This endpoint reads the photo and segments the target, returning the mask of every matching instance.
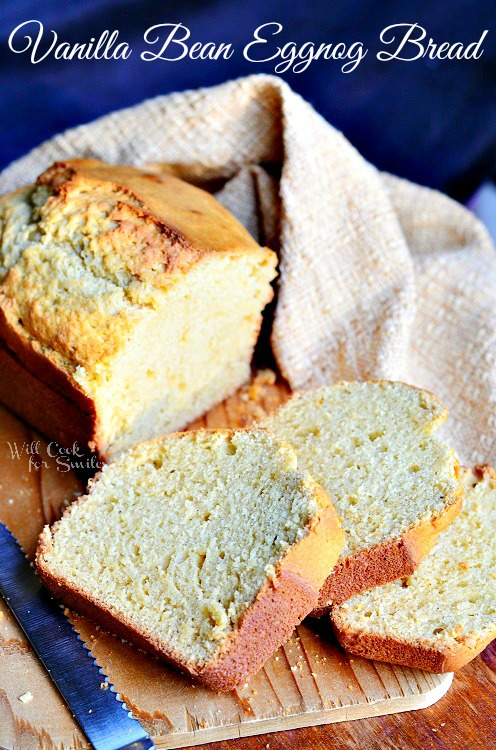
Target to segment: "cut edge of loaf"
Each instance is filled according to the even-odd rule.
[[[328,573],[329,565],[337,561],[344,542],[344,533],[338,516],[327,492],[313,481],[313,499],[318,507],[308,525],[306,534],[286,551],[274,567],[274,573],[268,576],[252,602],[242,614],[237,627],[226,639],[216,657],[202,666],[187,659],[178,651],[156,637],[150,630],[138,628],[124,615],[95,597],[54,575],[46,564],[44,558],[50,551],[52,544],[52,534],[59,522],[44,528],[40,536],[35,561],[37,571],[42,581],[52,594],[67,606],[88,617],[106,629],[165,660],[215,690],[228,691],[243,683],[262,666],[277,648],[289,638],[294,629],[308,614],[317,603],[319,590]],[[233,433],[232,429],[200,431]],[[73,505],[84,503],[88,496],[82,496]],[[167,438],[186,433],[174,433]],[[70,513],[71,505],[63,514]]]
[[[331,609],[330,618],[334,632],[340,644],[346,651],[364,658],[391,663],[436,673],[443,673],[456,671],[464,666],[482,652],[496,636],[496,623],[488,633],[477,638],[468,646],[464,643],[458,643],[455,647],[440,643],[435,647],[428,640],[420,638],[414,641],[410,639],[372,633],[363,630],[353,631],[346,625],[345,620],[337,608]],[[471,470],[464,467],[464,471],[472,471],[479,481],[486,475],[496,480],[496,473],[493,468],[487,465],[478,465]]]
[[[450,526],[463,508],[463,489],[460,485],[453,494],[451,503],[442,514],[431,520],[415,526],[400,538],[383,542],[373,547],[351,555],[338,562],[324,584],[320,592],[318,606],[311,613],[311,617],[319,618],[330,612],[332,604],[341,604],[361,592],[412,574],[435,545],[440,533]]]
[[[96,329],[93,323],[85,327],[77,315],[55,324],[56,333],[47,344],[46,320],[39,315],[33,317],[42,320],[42,331],[25,326],[33,301],[28,298],[26,311],[21,316],[17,303],[18,293],[4,288],[5,279],[18,268],[26,249],[20,241],[20,255],[7,261],[0,296],[0,334],[4,375],[0,383],[1,399],[20,416],[66,448],[76,440],[105,460],[134,443],[162,433],[180,429],[231,394],[248,380],[251,360],[262,322],[263,309],[273,296],[271,282],[276,274],[277,255],[268,248],[261,247],[238,221],[208,193],[167,174],[155,175],[137,168],[105,164],[94,160],[76,159],[56,163],[41,174],[35,186],[27,186],[0,198],[0,207],[27,202],[33,190],[50,188],[61,205],[71,183],[75,189],[88,184],[95,190],[104,185],[117,192],[137,222],[137,229],[154,226],[162,239],[149,246],[143,238],[147,251],[139,262],[126,250],[122,258],[125,269],[138,286],[114,282],[116,291],[134,289],[119,315],[106,315],[113,324],[126,313],[138,344],[154,319],[148,298],[142,298],[136,290],[153,290],[153,305],[161,301],[166,312],[166,296],[171,299],[173,287],[182,285],[183,295],[193,294],[189,286],[199,272],[203,274],[206,285],[228,273],[235,274],[236,259],[256,270],[260,300],[248,291],[238,304],[238,297],[247,285],[244,271],[238,286],[224,281],[219,286],[215,310],[229,310],[221,299],[223,293],[231,294],[231,310],[245,309],[246,320],[230,313],[226,317],[233,330],[240,324],[240,335],[225,346],[218,358],[227,367],[205,373],[205,387],[191,393],[191,409],[183,408],[182,395],[190,391],[190,384],[175,383],[175,370],[164,387],[164,398],[155,404],[162,392],[144,399],[144,408],[116,409],[124,414],[107,413],[112,398],[91,380],[104,361],[111,391],[127,397],[115,399],[118,404],[132,404],[160,380],[152,373],[159,370],[155,362],[139,364],[146,376],[129,399],[126,389],[129,383],[118,375],[123,372],[118,351],[128,354],[128,337],[119,328],[79,351],[76,333],[82,325],[85,331]],[[31,375],[40,381],[41,389],[35,387],[34,403],[27,407],[24,399],[13,396],[3,384],[12,369],[21,369],[25,380]],[[63,427],[64,401],[71,412],[81,412],[81,426],[71,417],[70,429]],[[156,415],[163,412],[163,425],[147,430],[147,408]],[[117,228],[104,225],[92,238],[101,241]],[[47,389],[53,410],[46,409],[37,392]],[[195,347],[180,340],[179,354],[195,352]],[[30,222],[35,226],[42,220],[31,208]],[[127,224],[119,214],[116,219],[119,228]],[[160,264],[148,256],[152,251],[159,256]],[[146,314],[146,320],[138,331],[139,318]],[[18,219],[16,214],[12,217],[13,227]],[[198,372],[205,372],[201,360]],[[64,246],[70,244],[64,234]],[[100,258],[101,248],[94,256]]]

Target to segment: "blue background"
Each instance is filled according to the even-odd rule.
[[[354,0],[347,2],[274,2],[259,0],[218,0],[170,2],[119,0],[36,0],[2,2],[0,49],[0,168],[56,132],[157,94],[215,83],[256,72],[272,73],[274,63],[254,64],[243,59],[242,50],[260,24],[276,20],[283,24],[280,41],[348,42],[362,41],[370,51],[357,69],[346,76],[336,61],[316,61],[303,73],[282,76],[379,167],[441,189],[462,200],[470,196],[480,183],[496,176],[496,3],[485,0],[440,0],[433,2]],[[119,29],[119,41],[128,41],[134,50],[129,60],[113,61],[56,61],[52,58],[33,66],[26,55],[15,54],[8,49],[8,35],[21,22],[36,18],[58,33],[59,41],[84,42],[108,29]],[[489,29],[482,58],[476,61],[420,61],[380,63],[375,57],[381,30],[392,23],[420,23],[437,42],[476,42],[485,28]],[[229,61],[141,62],[144,31],[153,24],[178,22],[188,26],[192,32],[191,41],[231,42],[237,50]]]

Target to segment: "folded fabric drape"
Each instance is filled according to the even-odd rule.
[[[362,158],[350,143],[280,79],[259,74],[211,88],[158,97],[55,136],[4,170],[0,177],[0,194],[31,181],[53,161],[79,156],[165,169],[196,183],[221,186],[216,195],[260,241],[278,250],[280,258],[279,292],[272,333],[272,347],[281,371],[293,388],[306,388],[343,379],[389,378],[402,380],[434,391],[450,410],[450,418],[443,430],[464,463],[496,462],[496,254],[484,226],[468,211],[444,195],[380,172]]]

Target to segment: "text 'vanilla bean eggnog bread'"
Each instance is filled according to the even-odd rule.
[[[228,690],[245,681],[288,638],[294,628],[316,605],[320,588],[339,555],[345,536],[328,494],[298,467],[296,453],[285,441],[263,430],[250,430],[208,430],[180,433],[137,446],[105,467],[91,486],[89,495],[70,507],[52,529],[46,527],[40,538],[36,562],[41,577],[55,596],[114,632],[163,657],[215,689]]]
[[[488,467],[477,467],[473,470],[462,469],[461,477],[465,490],[464,508],[451,526],[440,535],[435,547],[411,577],[363,593],[332,609],[331,618],[339,640],[346,649],[365,657],[440,673],[456,670],[478,655],[496,636],[496,549],[494,535],[496,524],[496,474]]]
[[[319,606],[312,614],[320,617],[334,602],[342,602],[363,590],[410,574],[432,547],[439,532],[447,527],[461,510],[463,491],[458,479],[458,462],[451,448],[431,434],[446,420],[447,410],[429,393],[401,383],[378,381],[374,382],[345,382],[296,395],[262,424],[286,440],[297,450],[299,461],[328,492],[347,532],[345,545],[339,562],[329,576],[320,594]]]
[[[276,255],[268,249],[260,247],[238,221],[208,193],[167,174],[149,174],[137,168],[107,165],[94,160],[74,160],[54,165],[39,177],[35,186],[28,186],[0,199],[0,399],[38,429],[64,446],[88,445],[106,459],[142,440],[179,429],[236,390],[249,376],[251,357],[261,324],[261,311],[273,295],[271,281],[275,277]]]

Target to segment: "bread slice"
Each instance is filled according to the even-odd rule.
[[[80,449],[88,445],[106,461],[137,442],[182,428],[236,390],[249,378],[251,357],[261,324],[261,311],[273,295],[271,284],[278,258],[270,249],[260,247],[239,222],[208,193],[167,174],[150,174],[140,169],[75,159],[54,165],[39,177],[37,183],[0,199],[0,400],[50,438],[69,448],[77,440]]]
[[[105,468],[91,486],[89,494],[70,507],[59,522],[42,532],[36,558],[37,570],[52,593],[69,606],[89,616],[103,626],[166,659],[215,689],[228,690],[248,679],[289,636],[294,628],[316,604],[319,590],[342,547],[345,536],[328,495],[297,464],[296,453],[284,441],[263,430],[189,431],[141,444]]]
[[[446,420],[447,412],[432,394],[401,383],[379,381],[343,383],[296,395],[262,424],[286,440],[297,450],[300,462],[329,493],[348,533],[340,560],[324,584],[314,616],[322,616],[332,604],[342,602],[362,591],[412,573],[433,545],[439,532],[448,526],[460,511],[462,500],[462,489],[457,479],[458,463],[451,448],[431,434]]]
[[[464,508],[450,528],[441,534],[435,547],[413,575],[405,580],[388,584],[359,595],[344,604],[332,608],[331,617],[339,641],[348,651],[368,658],[400,664],[439,673],[459,669],[481,652],[496,635],[496,547],[493,539],[496,526],[496,473],[488,467],[477,467],[473,470],[465,469],[462,473],[462,482],[465,488]]]

